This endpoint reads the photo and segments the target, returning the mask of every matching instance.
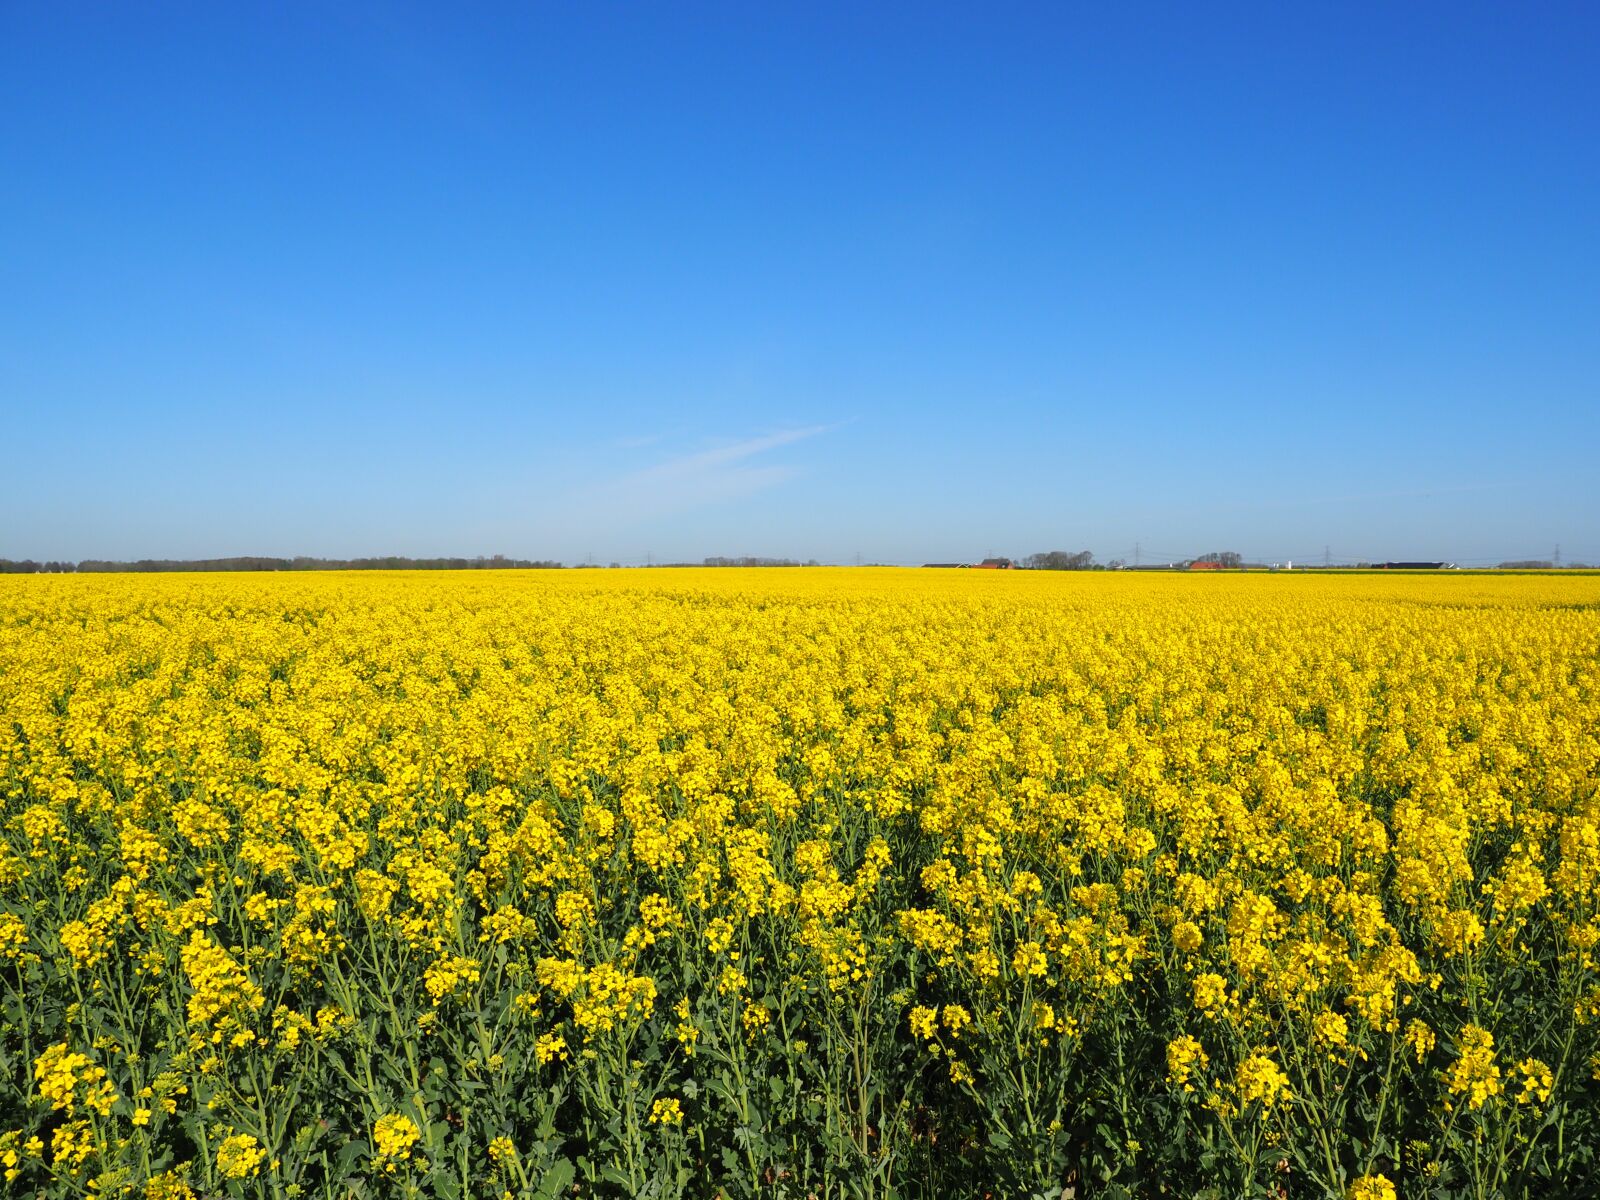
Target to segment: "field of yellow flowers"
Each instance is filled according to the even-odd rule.
[[[962,1197],[1094,1196],[1457,1197],[1590,1195],[1600,1167],[1600,578],[1149,576],[821,570],[0,578],[0,1162],[10,1194],[51,1197]]]

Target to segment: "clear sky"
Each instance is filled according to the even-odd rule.
[[[0,10],[0,556],[44,558],[485,553],[627,562],[742,554],[911,562],[1059,548],[1150,560],[1230,548],[1258,558],[1449,557],[1465,563],[1529,556],[1600,559],[1600,6],[1543,4],[643,5],[82,4],[11,0]]]

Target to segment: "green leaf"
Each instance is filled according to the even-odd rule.
[[[548,1168],[539,1182],[536,1200],[552,1200],[567,1193],[576,1177],[576,1169],[569,1159],[561,1156]]]

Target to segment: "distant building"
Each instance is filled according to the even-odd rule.
[[[1222,563],[1210,560],[1198,560],[1190,563],[1188,569],[1193,570],[1221,570],[1225,569]]]
[[[952,569],[959,568],[965,565],[957,562],[939,562],[937,563],[927,563],[923,564],[924,568],[933,568]]]
[[[1398,561],[1396,562],[1385,562],[1373,564],[1373,569],[1380,570],[1433,570],[1442,569],[1454,565],[1438,561],[1427,562],[1421,561]]]
[[[974,566],[978,569],[1014,569],[1016,564],[1008,558],[1002,557],[998,558],[986,558]]]

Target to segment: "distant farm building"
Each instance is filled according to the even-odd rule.
[[[1001,557],[997,558],[987,558],[978,563],[940,562],[923,564],[924,568],[963,569],[1017,569],[1017,564],[1009,558]]]
[[[1454,565],[1436,561],[1430,562],[1418,561],[1414,562],[1386,562],[1373,564],[1373,569],[1382,570],[1433,570],[1442,569]]]
[[[1189,570],[1221,570],[1226,569],[1221,563],[1210,560],[1197,560],[1189,564]]]

